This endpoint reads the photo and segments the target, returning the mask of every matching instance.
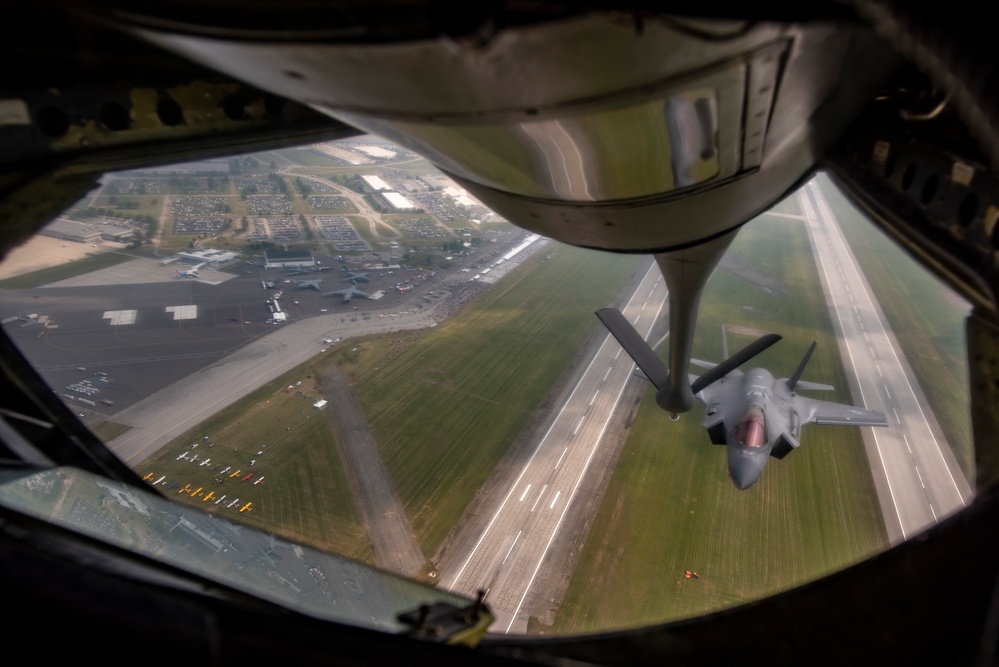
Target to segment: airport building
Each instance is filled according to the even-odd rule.
[[[101,240],[114,241],[127,241],[135,235],[131,227],[96,223],[83,223],[63,218],[59,218],[43,228],[38,234],[45,236],[82,243],[94,243]]]
[[[393,189],[387,184],[377,175],[362,175],[361,177],[369,187],[376,191],[388,191]]]
[[[313,267],[318,264],[310,252],[302,250],[281,251],[273,250],[269,250],[264,252],[265,268],[306,267]]]
[[[413,210],[417,207],[412,204],[408,199],[396,192],[381,192],[380,194],[385,201],[396,210],[401,211],[406,211]]]

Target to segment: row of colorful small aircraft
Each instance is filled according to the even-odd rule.
[[[215,491],[210,491],[206,494],[203,493],[204,487],[199,487],[192,490],[190,482],[183,487],[179,489],[177,493],[187,493],[193,497],[202,499],[202,502],[208,502],[214,499],[214,504],[219,505],[227,499],[226,493],[216,499]],[[154,481],[153,482],[154,473],[150,472],[142,479],[155,486],[163,482],[165,475]],[[252,500],[239,508],[239,513],[252,511]],[[234,508],[240,501],[239,497],[223,506],[226,508]],[[254,475],[251,473],[243,477],[240,481],[251,481]],[[264,483],[264,477],[262,476],[253,482],[254,485]],[[230,478],[238,476],[242,470],[238,470],[229,475]],[[168,489],[178,486],[180,482],[174,482]],[[222,473],[226,473],[231,468],[226,468]]]

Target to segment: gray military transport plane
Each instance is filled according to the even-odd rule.
[[[305,281],[299,280],[292,280],[291,282],[295,287],[297,289],[313,289],[317,291],[321,291],[323,287],[323,282],[322,278],[317,280],[309,280]]]
[[[340,296],[342,299],[342,303],[349,303],[353,297],[370,298],[370,295],[358,289],[352,281],[351,287],[345,289],[328,292],[323,294],[324,297],[335,296]]]
[[[737,368],[780,340],[778,334],[767,334],[718,364],[692,359],[691,363],[706,368],[707,372],[700,377],[689,376],[690,390],[705,406],[704,424],[713,444],[726,444],[729,472],[734,484],[742,491],[754,484],[761,476],[769,457],[781,459],[800,445],[800,429],[804,424],[867,426],[888,426],[883,413],[853,406],[799,396],[794,390],[831,390],[832,386],[799,380],[817,343],[812,344],[791,378],[775,379],[769,371],[759,367],[744,373]],[[669,371],[652,349],[617,309],[600,309],[596,314],[657,389],[657,403],[666,410],[670,408],[659,399],[670,391]],[[672,411],[671,418],[679,418]]]

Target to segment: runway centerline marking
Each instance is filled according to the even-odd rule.
[[[534,512],[544,493],[547,488],[547,484],[543,486],[530,511]]]
[[[568,447],[565,447],[565,448],[562,454],[559,458],[554,468],[556,470],[557,470],[567,452]]]
[[[520,502],[524,502],[523,501],[530,489],[532,485],[528,484],[519,499]]]
[[[559,498],[560,492],[561,491],[557,491],[552,501],[549,506],[549,509],[553,509],[555,504]]]
[[[573,436],[577,434],[585,419],[585,415],[581,417],[579,422],[573,432]]]
[[[503,559],[501,565],[506,563],[506,562],[513,550],[522,533],[522,530],[520,530],[514,540]]]

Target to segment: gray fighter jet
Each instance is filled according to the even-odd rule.
[[[356,284],[352,283],[351,287],[341,290],[334,291],[323,294],[324,297],[333,296],[341,296],[343,304],[351,301],[351,299],[355,297],[370,298],[370,295],[356,288]]]
[[[292,280],[291,282],[295,287],[297,289],[313,289],[317,291],[321,291],[323,286],[323,280],[319,279],[320,280],[309,280],[305,281],[299,280]]]
[[[858,407],[800,396],[795,393],[796,389],[831,390],[833,386],[802,381],[800,378],[816,344],[812,344],[791,378],[775,379],[769,371],[759,367],[744,373],[737,368],[780,340],[778,334],[767,334],[718,364],[691,359],[694,364],[708,369],[704,376],[689,376],[691,392],[705,405],[704,425],[713,443],[727,445],[728,467],[733,482],[740,489],[746,489],[760,478],[770,456],[781,459],[800,445],[800,430],[804,424],[867,426],[888,426],[884,413]],[[657,403],[667,409],[659,397],[669,391],[668,370],[658,356],[618,310],[603,309],[595,313],[657,389]]]

